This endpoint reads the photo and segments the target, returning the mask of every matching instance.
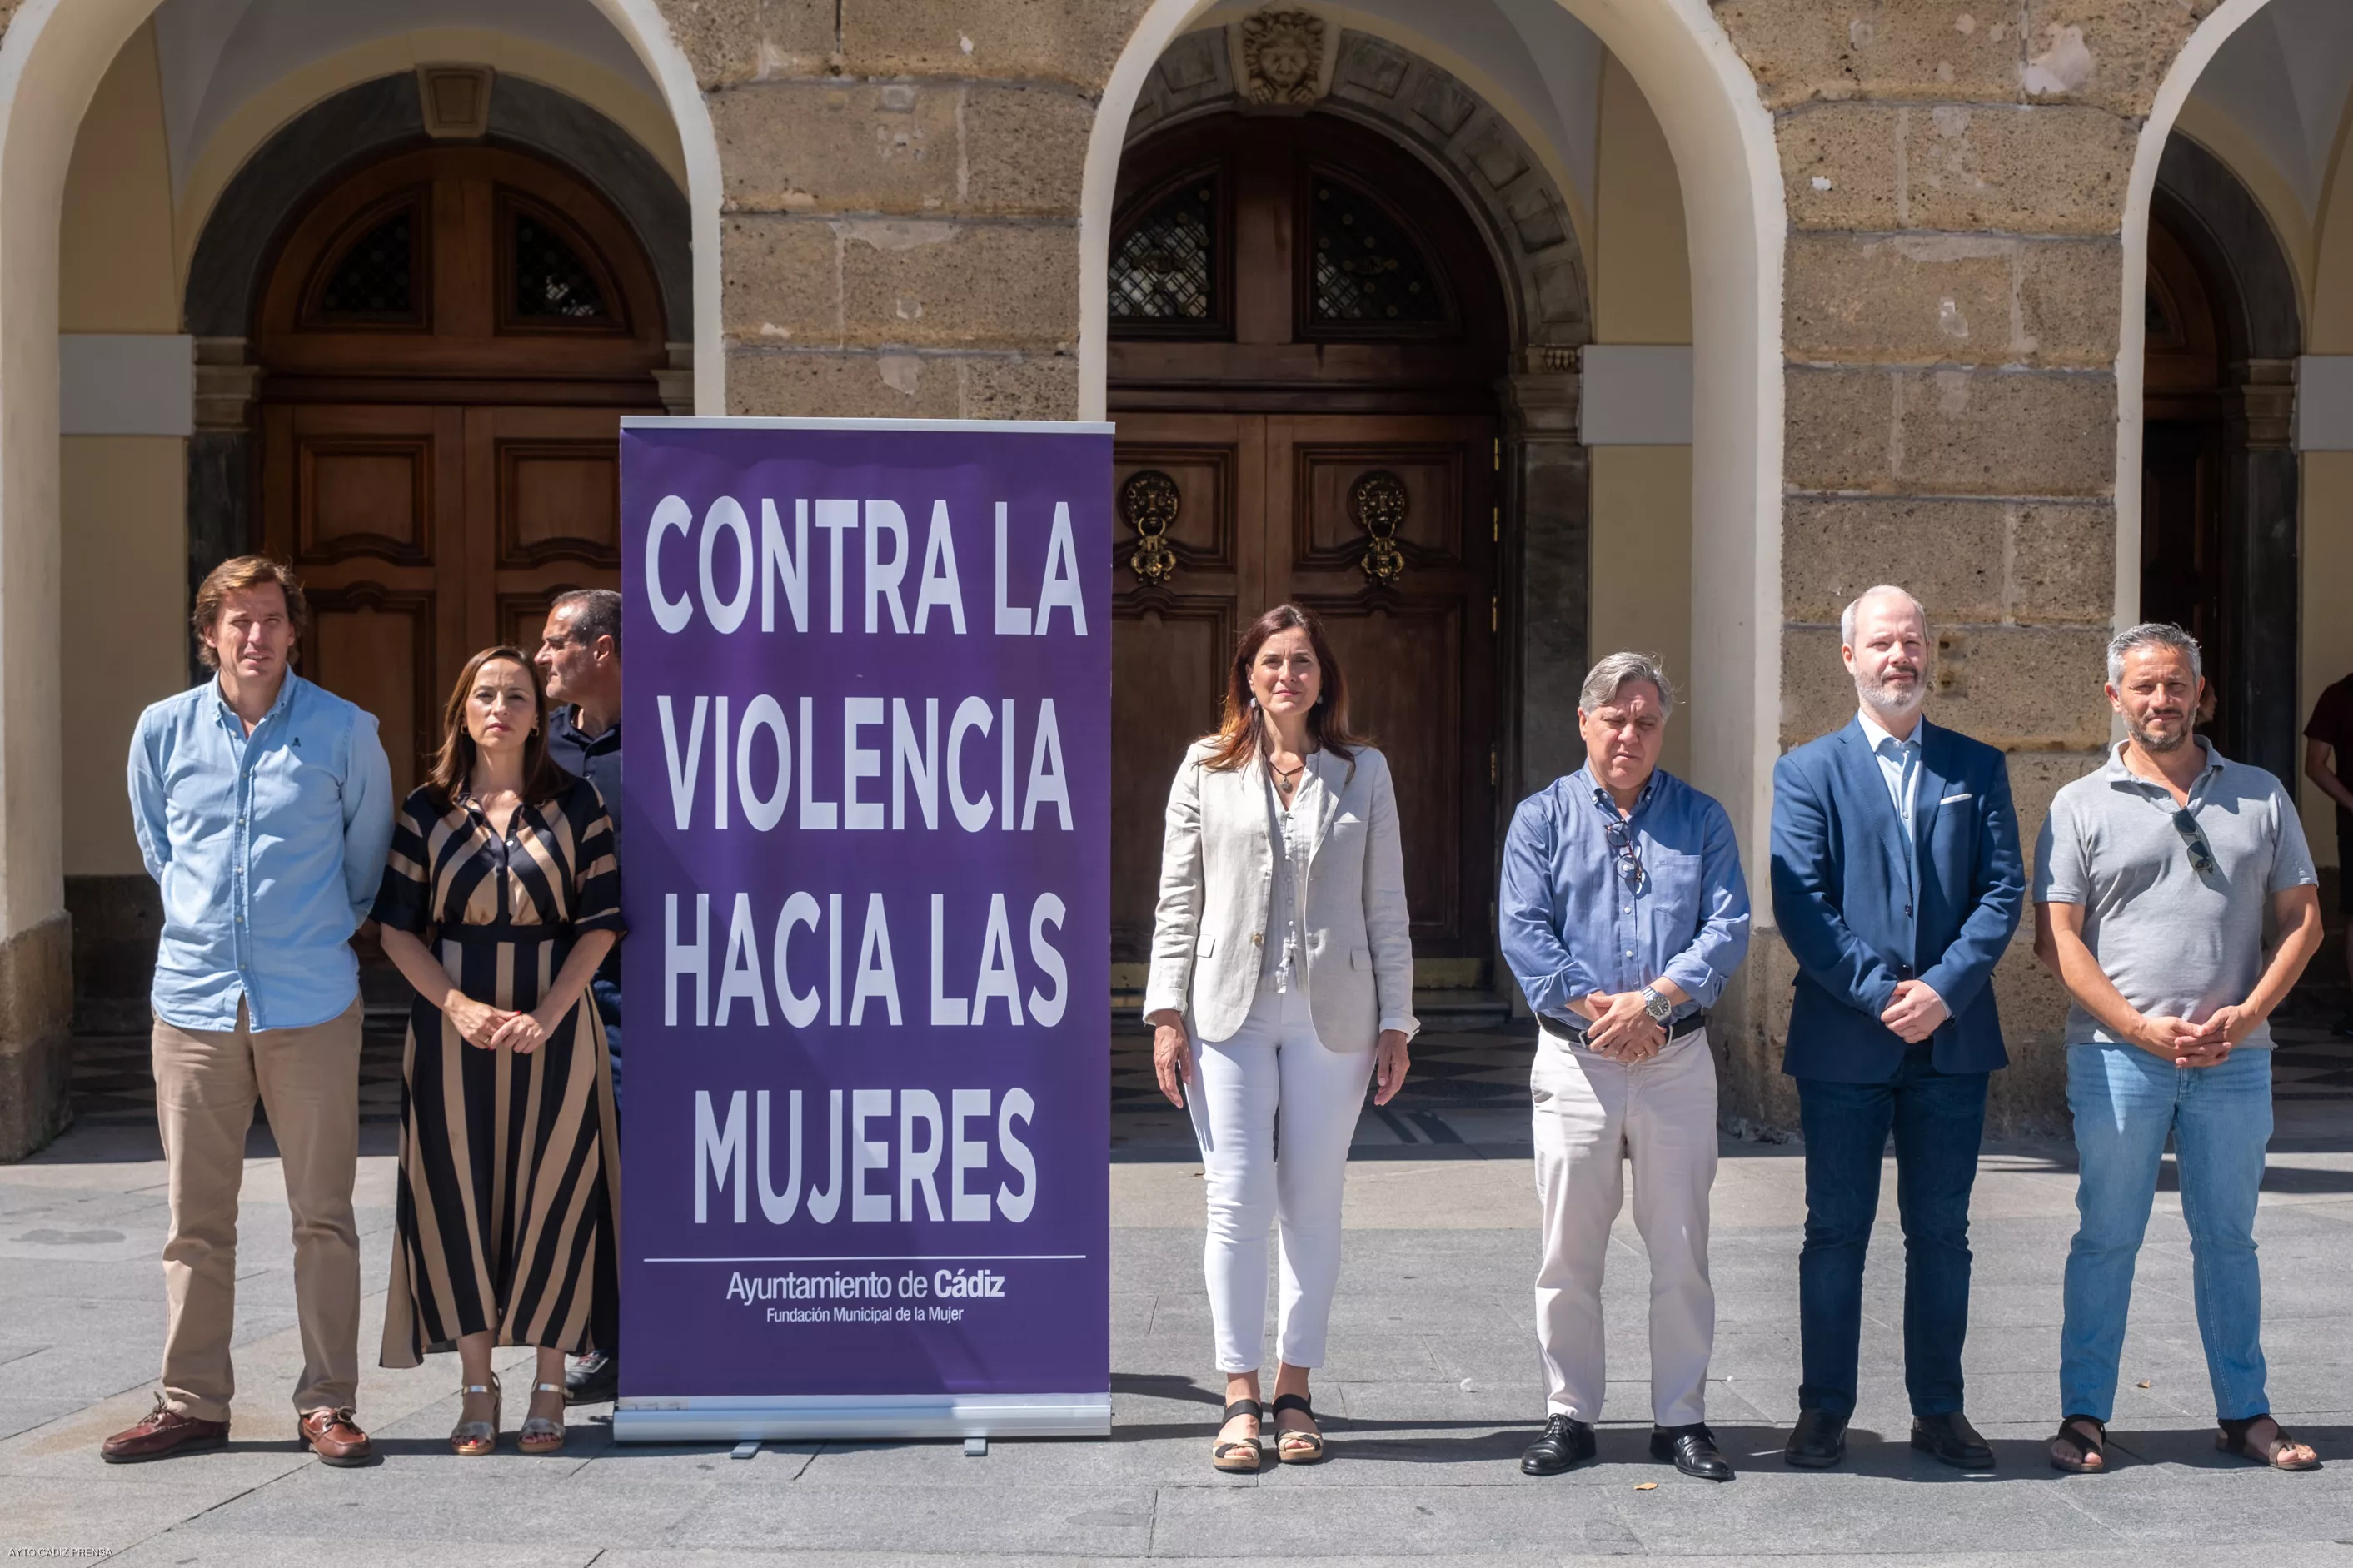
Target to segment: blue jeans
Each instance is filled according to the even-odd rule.
[[[2069,1047],[2069,1095],[2079,1155],[2078,1226],[2066,1263],[2061,1376],[2063,1414],[2111,1419],[2135,1272],[2169,1133],[2175,1141],[2184,1215],[2191,1240],[2195,1309],[2219,1419],[2236,1420],[2267,1413],[2266,1366],[2260,1342],[2261,1288],[2253,1225],[2273,1120],[2271,1050],[2241,1048],[2215,1068],[2182,1068],[2134,1047],[2092,1043]]]
[[[1891,1130],[1894,1137],[1899,1210],[1906,1257],[1904,1326],[1906,1386],[1915,1415],[1959,1412],[1963,1400],[1962,1349],[1966,1338],[1971,1264],[1968,1214],[1983,1128],[1988,1074],[1939,1074],[1925,1047],[1907,1052],[1893,1081],[1868,1085],[1799,1078],[1808,1206],[1799,1276],[1802,1374],[1799,1406],[1848,1418],[1855,1406],[1865,1257],[1878,1206],[1883,1156]]]

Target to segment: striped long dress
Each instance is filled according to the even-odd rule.
[[[380,1359],[385,1367],[416,1367],[426,1352],[451,1351],[459,1336],[491,1330],[498,1342],[580,1352],[616,1346],[616,1240],[607,1216],[619,1213],[617,1131],[604,1026],[585,995],[536,1052],[523,1055],[472,1046],[435,1005],[419,996],[413,1005],[405,1053],[396,1246]],[[467,996],[502,1008],[531,1010],[552,984],[580,932],[622,929],[612,824],[593,784],[569,776],[554,798],[516,806],[503,838],[471,799],[445,805],[420,787],[403,805],[373,918],[416,935],[439,955],[449,978]]]

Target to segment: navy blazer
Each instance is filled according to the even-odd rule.
[[[2008,1064],[1990,979],[2021,918],[2026,881],[2006,762],[1999,750],[1922,720],[1914,853],[1909,851],[1888,787],[1858,720],[1785,754],[1776,765],[1771,840],[1771,890],[1775,919],[1799,968],[1783,1070],[1792,1076],[1852,1083],[1890,1082],[1908,1047],[1879,1020],[1901,979],[1918,978],[1942,996],[1951,1016],[1932,1036],[1933,1065],[1947,1074],[1989,1071]]]

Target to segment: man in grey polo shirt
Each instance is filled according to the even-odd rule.
[[[2253,1223],[2272,1121],[2269,1017],[2323,941],[2315,871],[2294,801],[2270,773],[2224,759],[2192,731],[2203,677],[2197,642],[2177,626],[2147,623],[2118,634],[2108,647],[2106,695],[2128,732],[2103,768],[2059,791],[2039,840],[2035,874],[2038,956],[2061,977],[2074,1001],[2068,1017],[2069,1094],[2079,1152],[2079,1226],[2066,1263],[2061,1376],[2063,1420],[2049,1453],[2055,1468],[2102,1471],[2135,1268],[2168,1135],[2175,1141],[2184,1214],[2192,1239],[2194,1299],[2225,1451],[2282,1469],[2311,1469],[2318,1460],[2269,1415]],[[2267,912],[2279,935],[2268,957],[2262,945]]]

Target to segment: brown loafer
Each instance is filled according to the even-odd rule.
[[[356,1425],[353,1409],[323,1408],[299,1416],[297,1442],[309,1447],[326,1466],[353,1467],[370,1463],[375,1458],[371,1438]]]
[[[200,1420],[166,1407],[159,1396],[154,1409],[136,1425],[106,1439],[101,1446],[101,1458],[107,1463],[134,1463],[162,1458],[181,1453],[225,1447],[228,1433],[228,1422]]]

